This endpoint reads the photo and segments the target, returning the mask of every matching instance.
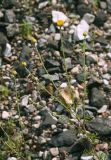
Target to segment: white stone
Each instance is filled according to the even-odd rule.
[[[67,87],[67,83],[63,83],[59,86],[62,88],[66,88]]]
[[[2,114],[2,119],[8,119],[10,116],[9,112],[5,111],[3,111]]]
[[[57,156],[59,153],[59,151],[57,147],[53,148],[49,148],[51,149],[49,150],[52,155],[53,156]]]
[[[69,32],[69,34],[73,34],[74,33],[74,29],[70,29]]]
[[[39,153],[39,157],[42,157],[43,156],[43,152],[41,150]]]
[[[38,8],[41,9],[42,9],[48,5],[50,3],[47,1],[45,2],[43,2],[39,4]]]
[[[52,5],[56,5],[57,4],[57,0],[53,0],[51,1]]]
[[[81,160],[93,160],[93,156],[83,156],[82,155]]]
[[[56,33],[54,38],[57,42],[58,41],[62,38],[61,37],[60,33]]]
[[[107,110],[108,106],[107,105],[103,105],[97,112],[99,113],[103,113]]]
[[[4,56],[7,57],[8,57],[12,56],[11,49],[11,45],[8,43],[6,43],[6,48],[4,52],[3,53]]]
[[[56,129],[57,128],[56,125],[52,124],[54,125],[51,125],[52,130],[53,129]]]
[[[79,73],[79,67],[77,66],[73,68],[72,67],[71,72],[72,74],[76,74]]]
[[[6,160],[18,160],[14,157],[10,157]]]
[[[108,53],[107,55],[110,59],[111,57],[111,53]]]
[[[27,106],[28,104],[29,97],[30,96],[26,95],[22,97],[21,106]]]
[[[109,85],[109,81],[105,79],[103,79],[103,83],[106,85]]]

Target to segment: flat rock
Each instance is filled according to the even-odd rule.
[[[65,131],[56,135],[52,137],[50,143],[48,143],[52,146],[58,147],[69,146],[71,145],[75,142],[76,138],[75,134],[70,130],[66,130],[68,131]]]
[[[57,123],[57,119],[53,116],[51,114],[48,110],[42,110],[40,113],[41,116],[43,121],[41,125],[41,126],[46,127],[50,127],[52,125]]]
[[[86,124],[88,130],[92,132],[96,133],[100,135],[107,136],[111,134],[111,119],[110,118],[98,117],[92,120]]]
[[[104,104],[105,106],[107,102],[106,99],[106,95],[104,91],[95,87],[93,88],[89,91],[89,103],[90,105],[98,108],[99,110]]]

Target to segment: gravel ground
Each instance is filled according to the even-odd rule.
[[[0,3],[0,138],[0,160],[103,160],[110,160],[111,140],[110,136],[111,134],[111,46],[110,42],[111,36],[111,1],[109,0],[54,0],[21,0],[20,2],[17,0],[1,0]],[[52,11],[59,11],[65,14],[68,20],[61,29],[56,24],[52,18]]]

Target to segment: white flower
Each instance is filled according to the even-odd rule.
[[[66,21],[67,23],[68,17],[62,12],[53,10],[52,13],[52,21],[58,25],[59,26],[63,26]]]

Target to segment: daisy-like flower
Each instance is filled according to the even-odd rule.
[[[62,27],[65,23],[66,22],[68,21],[68,17],[62,12],[53,10],[52,13],[52,21],[58,25],[56,26]]]

